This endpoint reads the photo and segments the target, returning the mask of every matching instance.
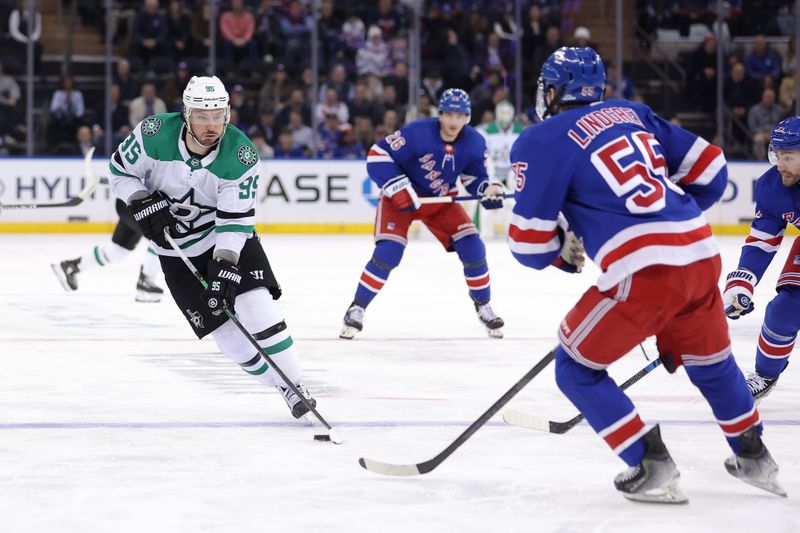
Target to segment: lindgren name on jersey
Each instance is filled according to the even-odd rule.
[[[618,123],[633,123],[643,128],[643,125],[636,113],[630,108],[626,107],[609,107],[594,111],[582,116],[580,119],[576,121],[576,126],[584,135],[572,128],[568,132],[568,136],[583,149],[587,147],[595,137],[597,137],[601,132]]]

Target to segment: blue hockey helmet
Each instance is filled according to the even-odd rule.
[[[469,96],[466,91],[456,88],[450,88],[445,90],[439,101],[438,108],[439,112],[456,112],[471,115],[471,101]]]
[[[541,68],[537,98],[537,112],[542,119],[546,117],[548,107],[555,104],[570,103],[591,103],[602,99],[604,92],[606,78],[604,65],[602,60],[595,50],[589,47],[582,48],[574,47],[561,47],[551,54]],[[554,101],[550,103],[547,93],[551,86],[555,88],[557,95]]]
[[[793,116],[783,120],[776,125],[771,134],[769,149],[769,162],[774,165],[777,164],[777,157],[775,152],[780,150],[795,151],[800,151],[800,116]]]

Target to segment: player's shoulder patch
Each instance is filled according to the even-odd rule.
[[[158,133],[161,128],[163,124],[162,120],[156,116],[151,116],[144,119],[142,123],[141,130],[142,134],[146,136],[152,136]]]
[[[247,145],[243,145],[238,148],[237,155],[238,159],[242,164],[246,166],[251,167],[258,161],[258,156],[255,150],[251,147]]]

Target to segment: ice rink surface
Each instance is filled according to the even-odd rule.
[[[705,402],[680,369],[674,376],[659,368],[629,390],[643,418],[661,422],[664,439],[681,471],[689,506],[659,506],[629,502],[613,489],[612,479],[625,466],[585,424],[561,436],[506,426],[498,415],[432,473],[416,478],[384,478],[359,468],[357,457],[415,463],[435,456],[555,345],[558,322],[598,274],[593,266],[577,277],[552,269],[539,273],[516,264],[503,241],[487,242],[495,309],[507,322],[504,340],[489,339],[476,319],[456,256],[427,238],[411,242],[403,261],[367,312],[364,331],[354,342],[337,339],[340,322],[373,246],[369,236],[264,236],[263,243],[285,292],[281,302],[320,412],[338,428],[345,441],[342,446],[312,441],[313,429],[293,420],[279,395],[256,382],[218,351],[212,340],[198,341],[169,297],[157,304],[134,303],[134,288],[143,248],[127,261],[82,275],[78,293],[65,293],[50,270],[50,262],[78,256],[107,235],[0,235],[0,303],[0,530],[4,532],[363,532],[666,532],[753,531],[788,533],[800,530],[800,360],[789,366],[775,391],[760,407],[766,442],[781,468],[780,478],[790,497],[784,500],[735,480],[721,465],[730,452]],[[742,369],[751,370],[763,313],[788,248],[786,242],[756,293],[756,311],[731,325],[734,350]],[[557,390],[551,365],[509,405],[561,421],[577,413]],[[638,349],[611,367],[619,383],[647,363]],[[725,272],[735,267],[743,237],[721,237]],[[652,358],[656,351],[651,338],[644,346]]]

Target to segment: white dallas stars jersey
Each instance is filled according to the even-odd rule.
[[[510,159],[510,151],[513,144],[516,140],[523,129],[522,125],[516,122],[510,127],[508,131],[503,130],[495,121],[483,126],[476,128],[486,141],[487,149],[489,153],[491,177],[506,184],[513,185],[510,175],[511,166]]]
[[[235,126],[229,125],[219,144],[200,160],[190,154],[183,139],[185,127],[179,112],[149,116],[135,127],[132,134],[120,144],[110,161],[110,180],[114,194],[125,201],[136,191],[162,192],[171,204],[170,210],[178,221],[177,235],[172,236],[189,257],[198,256],[214,246],[239,253],[245,242],[254,233],[256,192],[259,176],[259,158],[249,139]],[[177,256],[173,250],[161,248],[153,244],[160,255]]]

